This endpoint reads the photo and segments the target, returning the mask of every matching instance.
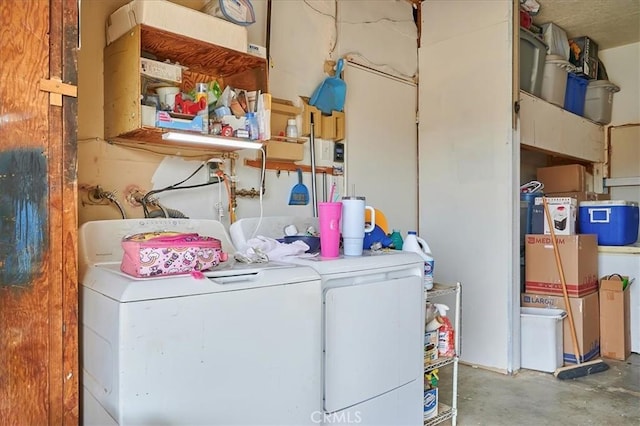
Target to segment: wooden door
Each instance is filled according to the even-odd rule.
[[[78,336],[76,166],[76,110],[75,87],[77,83],[76,54],[78,39],[78,0],[0,0],[0,387],[0,425],[74,424],[78,423]]]

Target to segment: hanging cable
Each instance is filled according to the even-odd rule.
[[[189,189],[202,187],[217,184],[221,182],[220,176],[218,176],[218,181],[214,181],[201,184],[185,186],[179,186],[187,181],[197,174],[209,161],[205,161],[194,171],[187,177],[179,182],[160,189],[152,190],[146,193],[143,197],[140,203],[141,203],[145,217],[150,217],[150,213],[148,207],[149,202],[150,204],[150,197],[157,194],[167,191],[175,190],[180,189]],[[156,203],[159,208],[163,208],[157,202]]]

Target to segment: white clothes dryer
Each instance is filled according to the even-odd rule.
[[[253,265],[223,264],[198,279],[188,275],[138,280],[119,271],[122,254],[120,241],[123,236],[141,232],[164,230],[195,232],[220,239],[224,250],[232,256],[234,249],[222,224],[211,220],[165,219],[129,219],[89,222],[80,227],[79,236],[81,299],[82,384],[83,388],[82,419],[85,425],[187,424],[192,425],[314,425],[313,415],[321,410],[321,286],[318,274],[311,268],[280,264]]]
[[[307,258],[289,257],[287,261],[312,268],[320,274],[322,282],[323,323],[322,338],[322,373],[323,420],[325,424],[397,425],[417,425],[423,423],[424,296],[423,285],[423,260],[415,253],[396,251],[377,253],[365,250],[362,256],[351,257],[341,256],[336,259],[324,260],[320,257]],[[284,227],[293,223],[302,231],[308,223],[317,227],[317,218],[284,217],[240,219],[230,226],[230,234],[237,247],[245,247],[251,236],[282,237]]]

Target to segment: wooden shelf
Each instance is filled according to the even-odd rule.
[[[192,89],[196,82],[204,82],[217,81],[222,88],[229,86],[249,90],[260,90],[263,94],[268,92],[267,63],[266,59],[151,27],[138,25],[104,48],[104,69],[105,91],[104,107],[105,139],[112,141],[121,140],[128,140],[161,147],[173,146],[177,150],[184,148],[186,144],[163,141],[161,135],[169,129],[142,126],[140,100],[143,88],[140,70],[140,56],[150,54],[160,61],[168,60],[186,67],[182,74],[181,90],[186,92]],[[215,152],[225,152],[238,150],[222,147],[214,147]],[[200,146],[195,148],[207,151],[209,150]]]
[[[580,161],[600,163],[604,161],[604,150],[605,144],[603,126],[586,119],[536,97],[526,92],[520,91],[520,121],[521,125],[520,136],[522,148],[562,156]]]
[[[303,172],[310,173],[311,171],[311,167],[307,165],[299,165],[292,162],[266,160],[266,169],[271,170],[280,171],[295,172],[300,168]],[[325,173],[329,175],[339,175],[342,173],[337,173],[334,167],[316,166],[316,174],[321,174]],[[253,160],[245,159],[244,164],[251,167],[262,168],[262,160]]]

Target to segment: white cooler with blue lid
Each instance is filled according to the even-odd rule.
[[[606,200],[602,201],[586,201],[580,203],[579,212],[579,228],[581,234],[598,234],[598,245],[603,246],[621,246],[635,243],[638,238],[638,234],[640,218],[638,203],[634,202],[619,200]]]

